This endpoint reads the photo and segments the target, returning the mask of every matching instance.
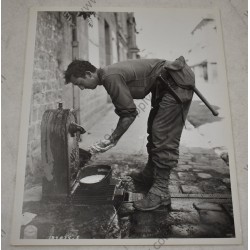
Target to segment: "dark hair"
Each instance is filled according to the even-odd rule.
[[[83,77],[83,79],[86,75],[86,71],[89,71],[93,73],[98,69],[90,63],[90,62],[82,60],[75,60],[69,64],[67,69],[64,73],[64,77],[67,85],[70,81],[70,79],[72,75],[75,77]]]

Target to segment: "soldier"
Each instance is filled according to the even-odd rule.
[[[115,107],[116,114],[120,117],[116,128],[109,138],[96,143],[90,149],[91,154],[95,153],[104,152],[115,146],[123,134],[124,134],[135,119],[138,113],[135,105],[133,99],[142,99],[151,92],[152,94],[151,105],[151,109],[148,120],[148,141],[147,145],[148,157],[148,161],[144,169],[140,172],[131,173],[131,177],[135,182],[140,183],[149,188],[148,192],[144,199],[134,202],[134,207],[139,210],[144,211],[149,211],[157,208],[162,205],[167,205],[171,204],[170,195],[168,189],[170,170],[177,166],[179,155],[179,148],[180,138],[191,102],[193,94],[192,88],[195,83],[195,78],[191,68],[187,65],[183,56],[172,62],[160,59],[143,59],[131,60],[120,62],[98,69],[87,61],[75,60],[70,64],[65,72],[65,77],[66,83],[71,83],[78,86],[81,90],[85,89],[95,89],[98,85],[102,85],[110,96]]]

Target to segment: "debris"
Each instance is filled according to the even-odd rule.
[[[36,227],[33,225],[27,225],[29,226],[25,227],[24,232],[24,239],[37,239],[37,227]]]
[[[31,222],[37,215],[32,213],[26,212],[22,214],[22,225],[24,225],[24,226]]]

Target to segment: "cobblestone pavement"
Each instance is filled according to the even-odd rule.
[[[234,237],[233,211],[232,207],[230,183],[229,168],[223,160],[216,155],[212,149],[192,148],[181,147],[180,160],[177,168],[171,170],[170,183],[170,191],[172,198],[171,208],[160,208],[153,212],[143,212],[135,211],[131,203],[127,203],[123,205],[119,212],[119,219],[122,233],[120,237],[129,238],[153,238],[157,237],[184,238],[194,238],[198,237],[207,238],[215,238]],[[114,176],[123,180],[124,183],[128,182],[128,190],[137,193],[145,193],[145,189],[141,189],[133,185],[131,181],[127,176],[131,171],[141,169],[145,166],[146,159],[145,155],[133,155],[117,154],[104,157],[99,160],[93,161],[93,164],[111,164]]]
[[[33,213],[37,215],[30,223],[38,227],[39,237],[45,238],[52,237],[108,238],[208,238],[235,237],[234,227],[229,168],[226,164],[208,145],[205,138],[199,135],[197,131],[188,125],[183,133],[181,142],[179,163],[177,167],[171,171],[170,182],[170,189],[172,200],[171,207],[163,207],[151,212],[140,212],[135,210],[131,202],[125,202],[120,206],[97,206],[72,207],[65,204],[49,205],[43,204],[39,201],[41,197],[41,187],[35,187],[31,190],[26,190],[23,212]],[[128,175],[131,171],[143,169],[147,161],[146,145],[146,125],[147,113],[142,112],[137,120],[120,140],[116,147],[92,159],[89,165],[106,164],[112,166],[113,177],[122,180],[122,187],[130,192],[144,194],[148,190],[134,185]],[[99,140],[115,126],[117,121],[113,117],[112,111],[84,135],[80,147],[85,149],[94,142]],[[20,232],[23,236],[25,225]],[[139,197],[135,195],[135,199]]]
[[[121,205],[115,208],[111,205],[73,207],[66,204],[45,204],[38,201],[28,202],[24,203],[23,212],[33,213],[38,215],[32,222],[39,230],[38,238],[70,237],[74,238],[78,237],[83,238],[217,238],[234,237],[233,209],[232,209],[229,172],[228,166],[211,149],[191,148],[182,147],[178,167],[171,171],[170,182],[170,190],[172,198],[172,202],[171,207],[163,207],[151,212],[144,212],[136,211],[133,207],[132,202],[125,202]],[[94,165],[103,164],[111,165],[113,172],[113,177],[122,180],[121,187],[125,188],[129,192],[146,194],[145,188],[135,186],[128,175],[131,171],[143,169],[147,158],[145,154],[136,154],[132,155],[122,154],[110,154],[94,160],[90,163]],[[23,237],[24,225],[21,232],[21,237]]]

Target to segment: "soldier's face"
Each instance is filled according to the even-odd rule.
[[[73,85],[78,86],[81,90],[86,89],[95,89],[97,87],[98,83],[97,79],[94,76],[92,72],[86,72],[86,76],[84,78],[82,77],[76,77],[72,75],[70,80]]]

